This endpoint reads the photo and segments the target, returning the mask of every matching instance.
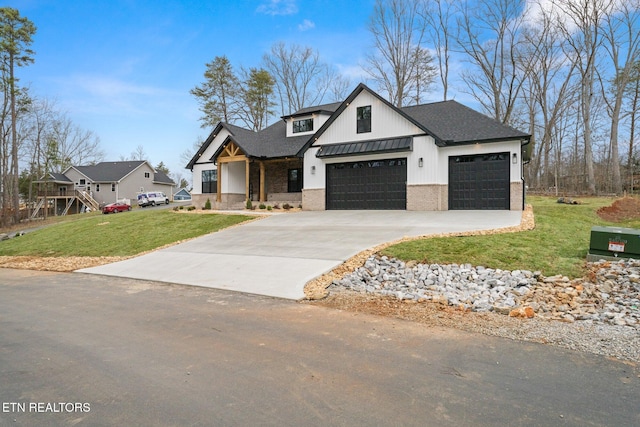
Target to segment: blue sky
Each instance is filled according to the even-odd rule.
[[[18,70],[21,85],[30,85],[33,95],[55,100],[59,108],[66,111],[75,124],[98,135],[107,160],[117,160],[122,156],[128,156],[141,144],[154,165],[162,161],[173,171],[189,177],[179,156],[199,138],[206,137],[211,130],[200,128],[198,105],[189,90],[202,82],[205,64],[217,56],[226,55],[235,67],[259,66],[263,55],[278,41],[316,48],[324,61],[333,65],[350,78],[353,88],[363,79],[359,67],[371,39],[366,27],[375,0],[256,0],[252,1],[80,0],[13,0],[8,6],[16,8],[36,25],[37,30],[32,47],[35,52],[35,63]]]

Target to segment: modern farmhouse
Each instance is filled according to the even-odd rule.
[[[502,124],[455,101],[447,101],[400,108],[395,107],[365,85],[360,83],[344,102],[301,109],[258,133],[222,122],[217,125],[186,167],[193,172],[192,202],[201,208],[209,199],[215,209],[240,209],[249,200],[266,204],[287,203],[309,210],[349,209],[448,210],[461,209],[522,210],[524,203],[524,186],[522,168],[523,147],[529,143],[530,135]]]

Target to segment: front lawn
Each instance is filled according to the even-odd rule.
[[[595,225],[614,225],[633,228],[640,228],[640,220],[636,219],[614,224],[598,217],[596,211],[601,207],[610,205],[614,200],[610,198],[590,198],[578,199],[582,203],[578,205],[558,204],[556,198],[542,197],[529,197],[527,202],[533,205],[536,226],[534,230],[525,232],[480,236],[433,238],[411,241],[392,246],[384,250],[382,254],[407,261],[412,260],[428,263],[469,263],[473,265],[512,270],[521,269],[541,271],[546,276],[560,274],[572,277],[582,277],[584,273],[585,260],[589,247],[591,227]]]
[[[50,226],[0,243],[0,255],[9,256],[23,255],[49,257],[80,256],[129,256],[152,250],[165,245],[217,231],[250,219],[256,218],[242,215],[198,214],[177,213],[167,210],[135,210],[131,212],[106,215],[76,215],[76,219]]]

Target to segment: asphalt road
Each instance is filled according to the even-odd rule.
[[[524,343],[378,317],[332,310],[279,299],[218,290],[74,273],[48,273],[0,269],[0,426],[186,426],[524,426],[640,426],[640,381],[638,368],[604,358],[532,343]]]

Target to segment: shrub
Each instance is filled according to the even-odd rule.
[[[251,200],[247,199],[246,204],[246,209],[251,210],[253,209],[253,206]]]
[[[273,209],[280,209],[280,207],[277,203],[273,205]]]
[[[272,207],[271,206],[267,206],[267,210],[270,211],[272,211]]]
[[[177,206],[173,208],[173,211],[178,211],[178,207]]]
[[[283,209],[288,210],[292,208],[293,207],[288,204],[288,203],[284,203],[286,204],[283,204]]]
[[[185,207],[181,205],[180,207],[179,205],[179,210],[183,210],[184,208]]]
[[[207,199],[203,208],[203,210],[211,210],[211,206],[212,207],[210,199]]]
[[[192,211],[196,209],[196,207],[194,206],[190,206],[186,209],[189,211]]]
[[[266,205],[261,203],[259,206],[259,209],[263,210],[266,209]]]

